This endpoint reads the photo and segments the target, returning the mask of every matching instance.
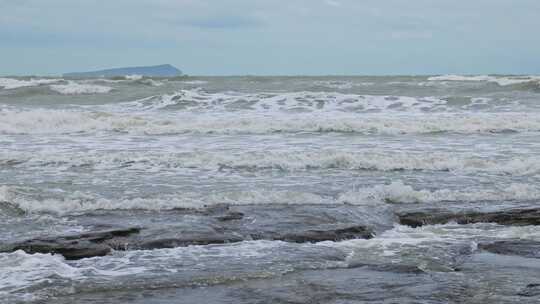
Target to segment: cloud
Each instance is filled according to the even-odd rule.
[[[325,0],[325,3],[331,6],[337,7],[341,6],[341,3],[335,0]]]
[[[181,24],[196,27],[203,29],[233,29],[252,28],[261,27],[263,24],[262,20],[257,19],[249,16],[229,15],[224,16],[207,17],[203,18],[193,19],[181,22]]]
[[[433,33],[429,31],[411,31],[403,30],[401,31],[394,31],[390,33],[390,38],[400,40],[412,40],[429,39],[433,38]]]
[[[537,13],[540,9],[540,0],[436,0],[316,0],[111,0],[0,0],[0,59],[0,73],[51,73],[114,65],[130,65],[167,61],[185,69],[189,74],[351,74],[428,72],[433,73],[520,72],[534,70],[536,74],[540,69],[538,58],[540,43],[536,34],[540,21]],[[427,67],[419,71],[416,67]]]

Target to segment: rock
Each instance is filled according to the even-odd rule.
[[[243,218],[244,216],[245,215],[241,212],[230,212],[226,214],[221,216],[216,217],[216,219],[222,222],[235,220],[239,220]]]
[[[14,204],[4,201],[0,201],[0,215],[15,216],[20,216],[25,215],[26,212]]]
[[[133,210],[128,211],[98,210],[83,216],[75,215],[69,219],[93,231],[65,236],[48,236],[15,243],[4,248],[0,247],[0,251],[11,251],[15,249],[21,249],[28,252],[53,253],[61,254],[70,259],[77,259],[108,254],[111,250],[129,250],[171,248],[198,245],[225,244],[253,240],[276,240],[294,243],[310,243],[326,241],[338,241],[357,238],[366,239],[372,238],[377,232],[389,228],[394,219],[391,211],[378,216],[357,206],[341,205],[274,205],[232,206],[225,204],[219,204],[197,209],[187,208],[156,212]],[[137,218],[137,224],[145,228],[113,228],[111,224],[128,227],[132,224],[133,218]]]
[[[17,245],[12,249],[13,251],[22,250],[30,254],[39,253],[60,254],[69,260],[74,260],[92,257],[108,255],[112,249],[108,246],[104,244],[98,244],[87,241],[77,241],[67,242],[51,240],[33,240]]]
[[[191,235],[183,235],[177,238],[170,238],[147,240],[135,245],[133,246],[137,249],[152,249],[167,248],[184,247],[192,245],[201,245],[220,244],[240,242],[243,241],[243,238],[236,236],[230,235],[214,234],[210,235],[198,234]]]
[[[499,241],[488,243],[480,243],[477,247],[481,249],[495,254],[512,255],[520,256],[530,258],[540,258],[540,242],[533,241],[527,240],[511,240],[507,241]]]
[[[125,237],[139,232],[141,228],[128,228],[124,229],[118,229],[92,232],[63,236],[28,240],[17,244],[13,244],[2,251],[11,251],[22,250],[30,254],[37,253],[61,254],[67,259],[79,259],[91,257],[107,255],[113,248],[106,242],[113,240],[118,237]]]
[[[513,225],[517,226],[532,225],[540,225],[540,208],[532,209],[512,209],[490,212],[466,211],[457,213],[453,213],[449,211],[436,209],[430,209],[425,211],[401,213],[397,214],[400,224],[415,227],[426,225],[443,224],[454,221],[460,224],[480,223],[483,222],[496,223],[502,225]]]
[[[382,264],[378,265],[374,264],[369,264],[358,262],[354,263],[350,263],[348,267],[349,269],[356,268],[365,268],[370,270],[384,272],[402,273],[419,274],[426,272],[415,265],[397,264]]]
[[[278,235],[271,236],[267,235],[253,234],[252,239],[267,239],[298,243],[310,243],[326,241],[338,241],[357,238],[368,239],[372,238],[374,234],[372,230],[364,226],[354,226],[346,228],[327,230],[309,230]]]
[[[540,283],[536,283],[534,284],[529,284],[517,294],[520,296],[529,297],[533,297],[540,296]]]

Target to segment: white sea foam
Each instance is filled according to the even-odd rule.
[[[138,75],[134,74],[135,75],[127,75],[124,77],[128,80],[139,80],[143,79],[143,76],[142,75]]]
[[[120,104],[132,108],[139,107],[146,110],[167,108],[173,106],[184,109],[197,110],[257,110],[261,112],[282,111],[349,111],[356,112],[391,111],[399,112],[406,111],[420,112],[425,111],[446,109],[446,100],[433,97],[420,98],[404,96],[385,96],[316,92],[270,93],[261,93],[253,94],[233,92],[208,93],[199,88],[191,90],[184,90],[171,94],[165,94],[161,96],[155,96],[132,102]]]
[[[331,246],[348,252],[347,262],[351,264],[372,262],[376,264],[385,263],[395,263],[406,264],[410,263],[421,268],[440,267],[451,266],[455,260],[451,252],[445,250],[433,252],[433,249],[460,244],[470,246],[471,252],[477,251],[477,241],[493,240],[513,238],[540,241],[540,230],[535,226],[525,226],[521,227],[511,226],[504,226],[488,223],[461,225],[454,223],[450,223],[442,225],[428,225],[414,228],[397,224],[393,229],[385,231],[374,238],[367,240],[358,239],[348,240],[336,243],[332,242],[322,242],[316,245],[321,246]],[[442,256],[434,257],[435,252]],[[459,250],[456,254],[463,254]],[[429,256],[422,257],[425,253]]]
[[[138,82],[147,85],[157,87],[161,86],[165,83],[151,79],[141,79],[143,80],[138,80]]]
[[[145,151],[141,152],[112,151],[102,152],[71,152],[67,154],[56,151],[38,153],[10,152],[0,152],[0,166],[15,165],[21,168],[32,167],[42,169],[49,167],[59,170],[67,170],[84,167],[100,170],[124,169],[147,170],[164,170],[194,168],[209,170],[269,170],[292,171],[320,169],[363,170],[392,171],[399,170],[412,170],[445,171],[468,173],[484,172],[507,175],[528,175],[540,172],[540,156],[516,157],[505,159],[482,157],[467,153],[452,153],[391,152],[382,150],[346,151],[340,151],[327,149],[315,151],[269,151],[261,152],[257,151],[238,153],[228,151],[220,152],[206,152],[202,151],[178,153]]]
[[[178,208],[198,208],[209,205],[226,203],[234,205],[285,204],[338,204],[367,205],[421,203],[466,202],[487,201],[515,201],[540,199],[540,189],[534,185],[514,183],[504,188],[474,188],[459,190],[443,189],[437,190],[415,189],[411,186],[398,181],[389,184],[379,185],[348,191],[336,197],[322,196],[314,193],[293,191],[253,190],[227,192],[204,194],[186,192],[156,196],[157,197],[111,199],[89,193],[75,192],[47,197],[42,193],[38,196],[28,193],[28,190],[9,186],[0,186],[0,201],[6,201],[29,213],[53,213],[57,214],[76,213],[95,210],[130,210],[134,209],[151,210],[168,210]]]
[[[0,133],[9,134],[59,134],[104,131],[122,132],[153,135],[189,133],[246,134],[254,134],[312,132],[321,133],[332,132],[370,134],[387,134],[391,135],[436,133],[447,132],[466,134],[483,133],[518,132],[540,131],[540,113],[522,113],[518,112],[498,113],[440,113],[408,115],[392,115],[383,113],[379,114],[375,113],[358,115],[347,113],[311,113],[279,115],[222,113],[219,117],[214,115],[191,115],[181,113],[157,115],[130,113],[110,113],[87,111],[38,109],[20,110],[1,109],[0,114]]]
[[[9,89],[15,89],[25,87],[32,87],[51,84],[56,83],[63,81],[63,79],[34,79],[24,80],[9,78],[0,78],[0,88]]]
[[[99,85],[81,84],[71,81],[66,84],[50,85],[50,89],[64,95],[70,95],[93,94],[100,94],[107,93],[113,90],[113,88],[106,86]]]
[[[493,76],[483,75],[473,76],[451,75],[442,75],[428,78],[428,81],[460,81],[465,82],[469,81],[480,82],[488,82],[495,83],[501,86],[506,86],[524,83],[540,83],[540,76]]]
[[[198,80],[193,80],[189,81],[182,81],[182,83],[192,85],[203,85],[208,83],[208,81]]]
[[[35,254],[31,255],[19,250],[12,253],[0,253],[0,269],[3,269],[0,273],[0,295],[5,299],[11,297],[11,292],[20,291],[22,289],[40,285],[50,281],[52,277],[67,279],[73,279],[81,277],[81,271],[66,264],[64,259],[61,255],[39,254]],[[36,295],[26,294],[22,294],[20,297],[25,300],[33,300]]]
[[[97,268],[92,265],[75,266],[69,265],[61,255],[45,254],[28,254],[21,250],[10,253],[0,253],[0,289],[0,296],[4,300],[16,302],[23,301],[31,301],[42,300],[47,297],[47,291],[42,288],[47,285],[52,281],[59,282],[72,282],[81,281],[92,277],[113,278],[119,276],[134,275],[145,271],[146,269],[140,266],[122,267],[122,265],[108,265],[105,269]],[[29,292],[24,292],[27,288]]]
[[[434,203],[448,201],[464,202],[485,201],[524,200],[531,200],[540,198],[540,189],[534,185],[514,183],[502,189],[497,188],[491,189],[476,189],[454,190],[446,189],[434,190],[416,189],[399,181],[386,185],[380,185],[348,192],[340,196],[339,200],[345,202],[353,204],[380,203],[380,202],[395,203]]]
[[[337,89],[342,90],[351,89],[355,87],[360,87],[371,86],[375,84],[372,82],[354,82],[350,81],[334,80],[327,80],[325,81],[316,81],[315,80],[314,85],[332,89]]]

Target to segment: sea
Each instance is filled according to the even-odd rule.
[[[479,212],[507,208],[537,207],[540,196],[540,75],[489,75],[264,77],[256,76],[151,78],[135,75],[111,78],[0,77],[0,281],[0,303],[516,303],[538,303],[540,292],[529,291],[540,284],[540,259],[499,255],[478,250],[479,242],[507,240],[540,241],[538,226],[508,226],[491,223],[460,224],[453,222],[412,228],[398,223],[396,211],[443,209],[452,211],[471,208]],[[221,232],[225,225],[214,219],[204,219],[192,210],[207,210],[215,206],[243,213],[233,230],[242,241],[148,249],[115,250],[104,256],[69,261],[60,254],[11,251],[9,245],[33,239],[75,235],[105,227],[140,227],[164,233],[193,234],[191,230]],[[342,221],[375,227],[374,238],[293,242],[269,238],[245,238],[244,229],[293,230],[308,226],[319,231]]]

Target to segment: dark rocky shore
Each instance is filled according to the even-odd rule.
[[[299,262],[306,259],[336,263],[346,263],[346,266],[312,269],[308,267],[277,277],[243,280],[227,279],[229,283],[198,286],[191,281],[185,285],[175,283],[165,289],[145,287],[143,294],[113,289],[86,293],[83,288],[74,296],[65,295],[55,298],[55,303],[70,303],[74,301],[111,303],[115,301],[135,303],[167,303],[173,299],[182,303],[194,303],[203,299],[208,303],[363,303],[367,301],[375,303],[485,303],[496,298],[498,303],[538,303],[540,295],[540,242],[522,239],[491,240],[487,238],[474,247],[437,243],[426,249],[411,247],[411,255],[422,256],[428,264],[393,262],[373,263],[370,257],[351,258],[322,246],[320,250],[298,257]],[[84,225],[86,232],[63,235],[50,235],[2,245],[1,252],[24,251],[28,253],[50,253],[63,255],[66,259],[73,260],[110,255],[115,251],[145,250],[202,245],[213,245],[258,240],[280,241],[295,244],[362,239],[374,239],[398,223],[418,230],[425,226],[453,222],[463,226],[473,223],[492,223],[511,226],[536,225],[540,222],[540,210],[536,208],[503,208],[482,212],[476,210],[451,212],[447,209],[427,209],[423,211],[383,208],[374,213],[369,208],[349,205],[262,205],[240,206],[218,205],[199,209],[183,209],[155,212],[139,210],[123,211],[94,211],[83,216],[71,215],[72,219]],[[136,218],[137,226],[128,225],[130,217]],[[489,288],[490,284],[498,286],[496,290]],[[492,294],[486,294],[486,290],[491,290]]]
[[[443,224],[454,222],[459,224],[488,223],[519,226],[540,224],[540,208],[506,209],[486,212],[470,211],[452,212],[440,209],[432,209],[421,211],[392,213],[390,210],[377,219],[383,219],[387,222],[376,222],[366,214],[366,209],[355,206],[292,205],[238,206],[218,205],[200,209],[181,209],[161,212],[131,211],[143,225],[133,226],[116,226],[105,223],[112,222],[117,212],[96,211],[92,214],[87,214],[81,219],[87,228],[87,232],[67,235],[50,235],[11,244],[5,244],[0,248],[1,252],[22,250],[28,253],[46,253],[61,254],[67,259],[78,259],[106,255],[115,250],[145,250],[181,247],[196,245],[222,244],[258,240],[268,240],[298,243],[312,243],[326,241],[339,241],[351,239],[369,239],[393,226],[392,220],[396,217],[400,224],[415,228],[425,225]],[[540,244],[536,242],[510,240],[486,244],[479,244],[479,248],[494,253],[518,255],[536,258],[540,257]],[[167,223],[177,223],[166,227],[151,224],[157,218],[166,218]]]

